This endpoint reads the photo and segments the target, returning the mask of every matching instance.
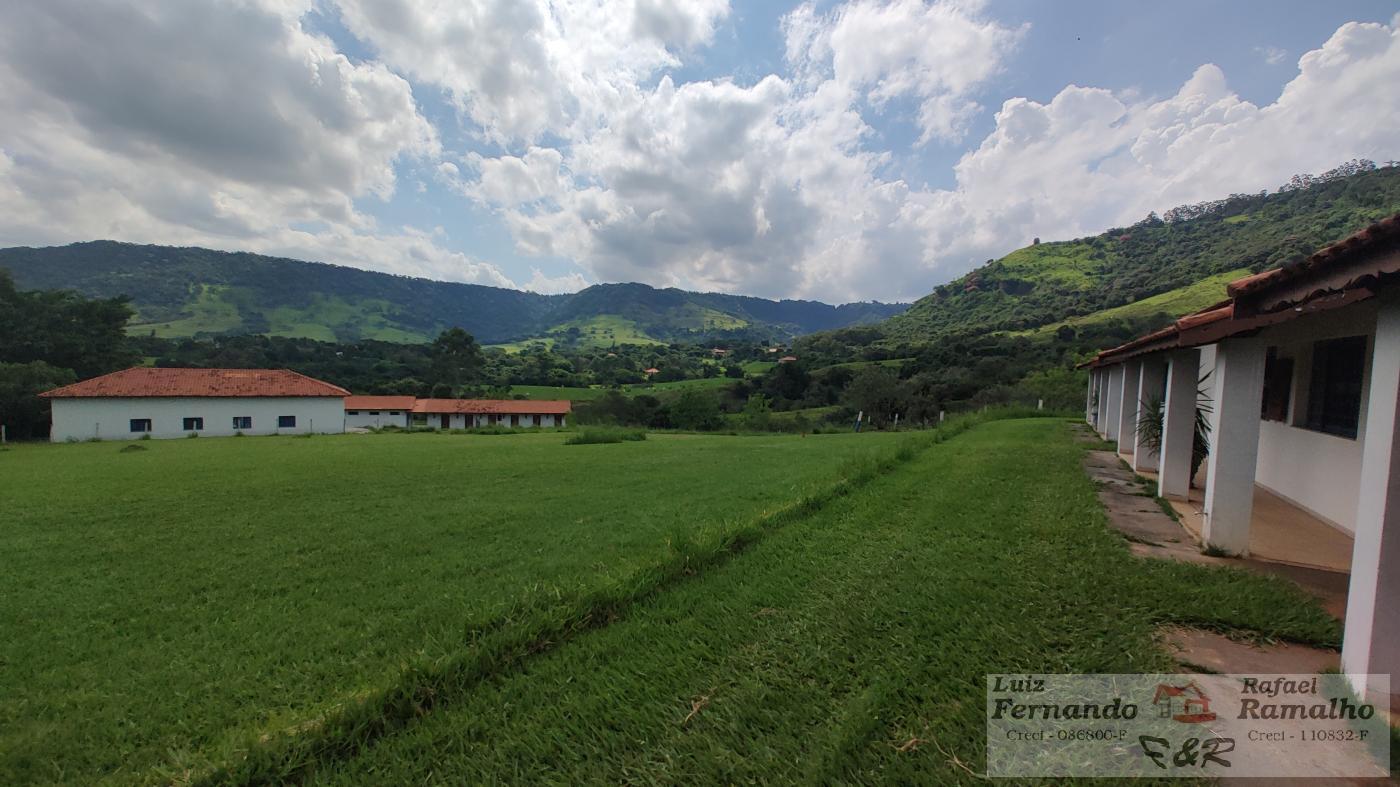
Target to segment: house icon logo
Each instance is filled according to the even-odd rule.
[[[1210,699],[1193,680],[1183,685],[1158,684],[1151,703],[1158,708],[1161,718],[1170,718],[1183,723],[1203,723],[1213,721],[1218,717],[1210,709]]]

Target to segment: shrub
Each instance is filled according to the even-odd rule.
[[[644,441],[646,437],[646,431],[637,429],[605,429],[589,428],[581,431],[566,439],[565,444],[570,445],[617,443],[628,441]]]

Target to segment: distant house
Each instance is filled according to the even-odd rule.
[[[658,368],[652,367],[644,370],[644,374],[649,377],[654,375],[659,374],[660,370]]]
[[[251,369],[186,369],[135,367],[72,384],[39,394],[52,404],[52,442],[95,439],[114,440],[184,437],[191,434],[213,436],[324,433],[344,432],[343,398],[350,394],[345,389],[287,370]]]
[[[413,396],[357,396],[353,395],[345,398],[344,405],[346,429],[365,428],[380,428],[391,426],[406,428],[410,425],[411,412],[417,399]]]
[[[496,426],[520,428],[565,426],[567,416],[571,411],[571,402],[564,400],[494,400],[472,399],[417,399],[412,406],[411,425],[442,429],[457,429]]]
[[[730,350],[719,348],[712,348],[711,353],[713,357],[720,358],[729,355]]]
[[[794,356],[788,355],[780,358],[778,362],[781,363],[789,363],[796,362],[798,359]]]

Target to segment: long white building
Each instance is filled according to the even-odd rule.
[[[338,433],[345,431],[344,398],[350,394],[343,388],[287,370],[247,369],[184,369],[135,367],[72,384],[39,395],[52,403],[52,442],[186,437],[192,435],[211,436]]]
[[[410,424],[410,416],[417,399],[413,396],[387,395],[352,395],[344,399],[345,423],[347,429],[365,429],[391,427],[408,428]]]
[[[1187,511],[1200,510],[1202,542],[1222,553],[1252,555],[1255,531],[1264,532],[1274,521],[1316,519],[1319,532],[1351,544],[1341,666],[1359,692],[1370,694],[1395,690],[1374,676],[1400,676],[1400,213],[1294,264],[1245,277],[1227,286],[1227,300],[1182,318],[1168,327],[1098,354],[1092,362],[1085,417],[1138,471],[1157,472],[1161,497],[1187,502]],[[1198,471],[1193,469],[1198,416],[1208,420],[1209,453]],[[1313,539],[1293,551],[1315,549],[1329,539]],[[1298,535],[1302,530],[1273,528],[1269,532]],[[1400,708],[1399,695],[1390,697],[1392,707]],[[1146,438],[1156,429],[1161,441]]]

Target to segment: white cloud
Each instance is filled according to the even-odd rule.
[[[290,254],[384,270],[510,285],[498,270],[436,247],[432,239],[410,230],[379,231],[354,205],[356,198],[387,199],[396,191],[395,162],[439,156],[439,136],[417,109],[408,82],[379,63],[352,63],[325,38],[307,33],[298,20],[305,9],[296,3],[156,4],[52,0],[9,8],[0,40],[0,244],[39,244],[102,238]]]
[[[967,122],[980,108],[970,95],[1001,69],[1002,61],[1028,28],[1012,29],[982,15],[983,1],[927,3],[923,0],[853,0],[838,6],[824,16],[818,16],[809,2],[786,18],[788,58],[801,72],[826,77],[855,103],[863,99],[879,109],[895,98],[910,96],[920,101],[916,125],[921,129],[921,143],[933,139],[956,142],[963,136]]]
[[[1281,48],[1273,46],[1256,46],[1253,51],[1262,57],[1267,64],[1272,65],[1279,65],[1285,62],[1288,52]]]
[[[1400,47],[1394,27],[1351,23],[1300,59],[1299,72],[1273,103],[1258,107],[1234,94],[1220,68],[1204,64],[1171,96],[1154,99],[1071,85],[1045,104],[1018,97],[1003,102],[993,131],[955,165],[956,187],[926,191],[878,176],[885,154],[869,148],[871,131],[834,77],[808,79],[801,68],[791,82],[773,77],[750,87],[704,82],[675,86],[666,79],[605,131],[579,142],[538,170],[512,161],[513,178],[482,177],[480,190],[493,189],[522,250],[583,260],[598,277],[840,301],[866,298],[919,297],[932,286],[1039,237],[1065,238],[1091,234],[1175,205],[1276,186],[1296,172],[1319,172],[1351,158],[1391,159],[1400,145],[1400,97],[1376,87],[1400,83]],[[817,17],[806,8],[787,26],[795,50],[810,51]]]
[[[974,106],[966,96],[994,72],[1019,33],[980,18],[976,4],[857,2],[822,16],[803,5],[784,22],[793,79],[771,75],[749,86],[716,79],[678,84],[665,75],[648,91],[637,77],[664,60],[639,61],[624,48],[596,61],[598,72],[574,81],[574,89],[594,89],[593,75],[611,86],[606,123],[586,122],[587,112],[550,129],[564,140],[551,147],[534,144],[519,155],[465,158],[477,177],[456,180],[457,189],[499,209],[521,252],[577,259],[601,280],[640,280],[662,285],[749,292],[782,297],[817,294],[847,300],[874,292],[889,294],[908,255],[902,245],[908,234],[896,227],[908,189],[901,183],[882,183],[875,174],[887,155],[862,147],[873,134],[860,112],[873,104],[883,108],[900,96],[913,98],[926,134],[954,138]],[[586,91],[577,106],[598,106]]]
[[[590,282],[582,275],[576,272],[554,277],[547,276],[537,268],[532,268],[532,275],[530,280],[523,285],[523,289],[543,294],[556,294],[576,292],[589,286]]]
[[[754,81],[684,79],[730,14],[725,0],[327,0],[374,57],[352,61],[302,24],[312,0],[231,0],[214,4],[52,0],[11,9],[0,33],[0,242],[37,244],[101,238],[263,251],[407,274],[512,286],[500,268],[446,248],[441,233],[376,225],[363,204],[395,195],[405,165],[410,186],[436,199],[425,180],[497,214],[522,254],[570,259],[580,271],[552,277],[534,269],[524,286],[551,293],[617,280],[833,301],[910,298],[1038,236],[1049,240],[1093,233],[1175,205],[1274,186],[1296,172],[1318,172],[1353,158],[1395,159],[1400,134],[1400,61],[1399,24],[1344,24],[1325,44],[1297,59],[1297,73],[1272,103],[1256,105],[1238,97],[1219,68],[1205,63],[1171,95],[1153,97],[1070,84],[1046,102],[1017,97],[999,102],[994,129],[961,155],[951,188],[927,189],[887,176],[894,155],[875,128],[907,122],[935,146],[962,138],[1027,29],[997,21],[974,0],[853,0],[833,5],[801,4],[783,19],[784,68]],[[447,150],[416,103],[409,77],[430,97],[442,91],[480,142],[477,154]]]
[[[1323,171],[1351,158],[1391,159],[1400,147],[1400,95],[1380,87],[1400,82],[1400,36],[1393,26],[1350,23],[1342,26],[1323,46],[1302,56],[1298,73],[1275,102],[1259,108],[1231,91],[1221,70],[1213,65],[1202,65],[1173,97],[1128,104],[1105,90],[1070,86],[1045,105],[1022,98],[1008,100],[997,115],[997,128],[957,164],[957,189],[912,194],[905,220],[923,235],[923,261],[935,283],[967,270],[979,260],[1003,254],[1038,236],[1048,239],[1080,236],[1135,221],[1153,210],[1277,186],[1294,173]]]
[[[636,93],[636,84],[659,69],[679,65],[678,55],[711,40],[716,24],[728,14],[727,0],[484,0],[478,3],[449,0],[335,0],[349,31],[376,48],[384,61],[415,79],[444,87],[462,111],[492,140],[503,144],[538,141],[548,133],[569,139],[607,121]]]

